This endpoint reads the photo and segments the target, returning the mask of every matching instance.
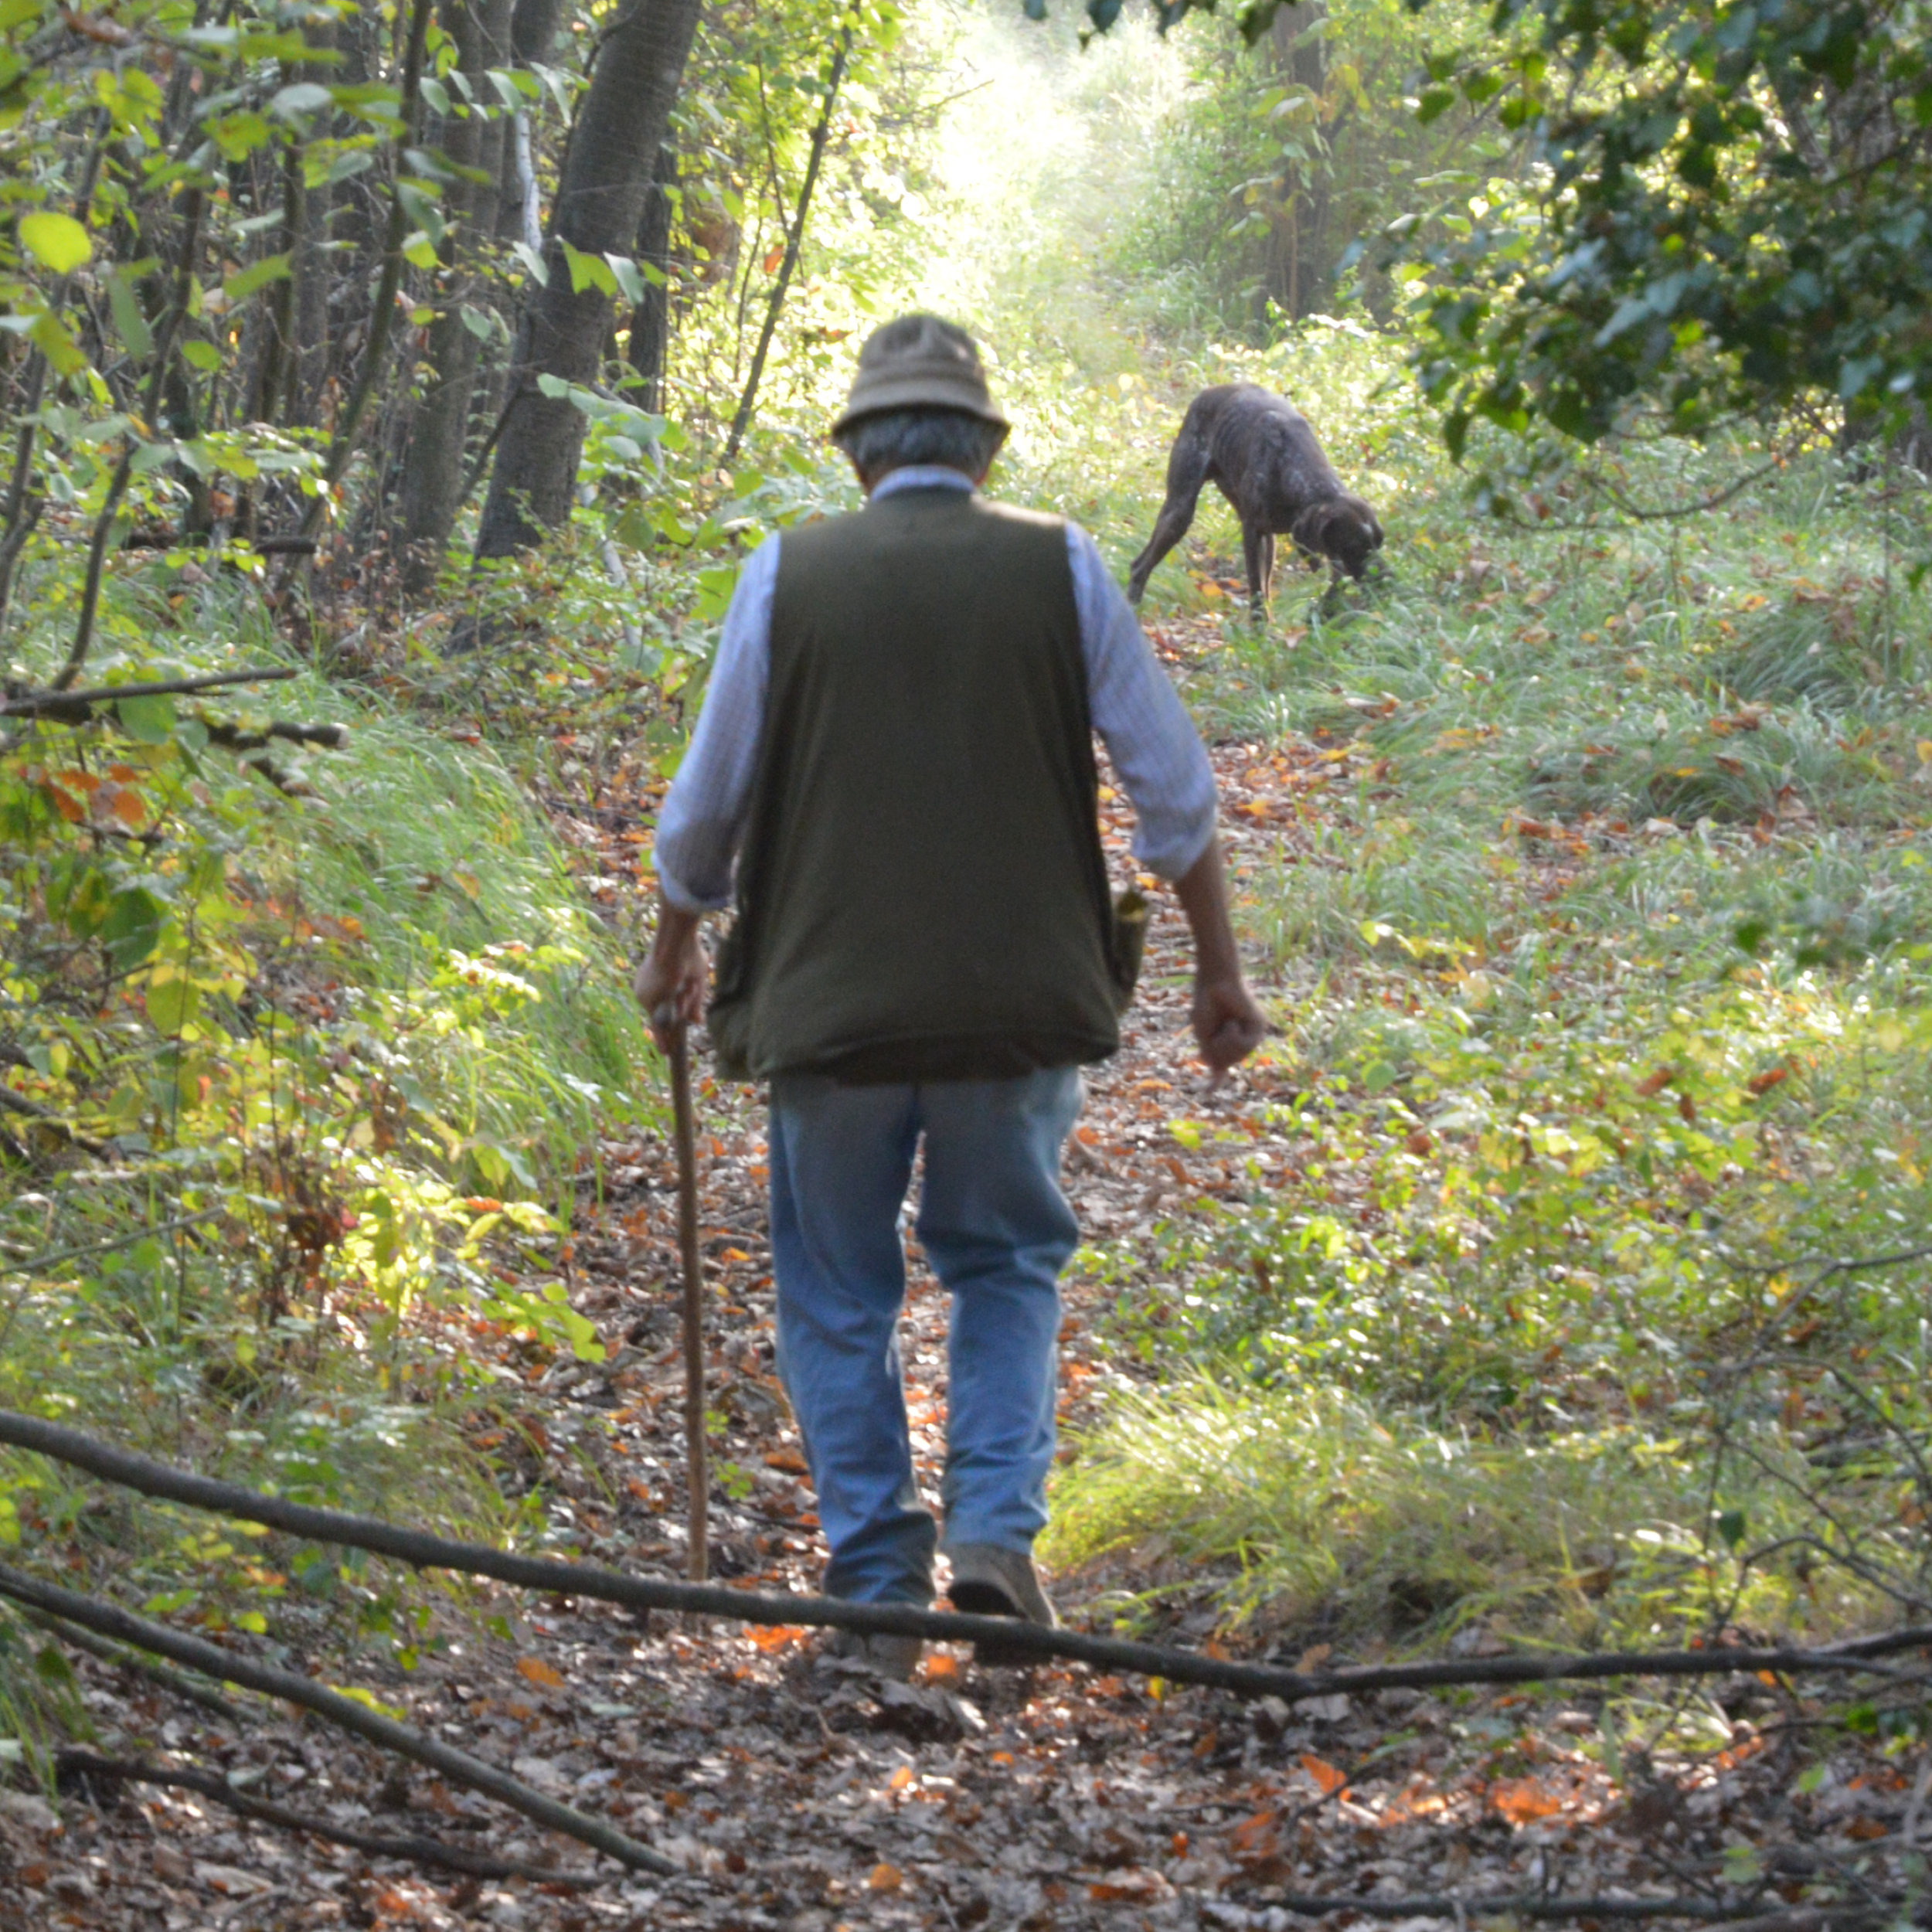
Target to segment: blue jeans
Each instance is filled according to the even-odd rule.
[[[1069,1066],[1005,1080],[845,1087],[815,1076],[774,1080],[769,1145],[778,1367],[799,1424],[831,1556],[825,1588],[847,1599],[930,1600],[936,1530],[914,1481],[896,1331],[906,1284],[900,1219],[920,1135],[926,1143],[918,1238],[951,1299],[947,1454],[942,1487],[947,1546],[981,1542],[1026,1552],[1046,1520],[1045,1482],[1054,1454],[1059,1274],[1077,1240],[1077,1222],[1057,1183],[1060,1148],[1080,1108],[1079,1070]]]

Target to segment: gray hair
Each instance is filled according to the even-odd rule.
[[[960,410],[940,407],[915,407],[870,413],[845,426],[833,438],[868,482],[896,468],[929,464],[951,468],[977,478],[987,471],[1005,438],[1005,428]]]

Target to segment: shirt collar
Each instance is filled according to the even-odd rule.
[[[975,488],[971,478],[957,469],[943,464],[903,465],[889,472],[873,488],[869,499],[875,502],[905,490],[940,488],[970,492]]]

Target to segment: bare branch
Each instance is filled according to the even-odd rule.
[[[244,1792],[216,1773],[182,1767],[162,1766],[100,1757],[83,1750],[63,1748],[56,1757],[56,1774],[63,1783],[78,1776],[107,1782],[132,1782],[193,1791],[247,1818],[299,1833],[345,1845],[376,1856],[406,1860],[484,1879],[524,1878],[549,1884],[590,1887],[600,1882],[596,1876],[498,1858],[413,1834],[393,1835],[362,1831],[294,1811]]]
[[[996,1617],[931,1611],[907,1605],[750,1591],[635,1577],[593,1566],[523,1556],[400,1528],[372,1518],[301,1505],[162,1464],[39,1418],[0,1409],[0,1441],[50,1456],[108,1481],[192,1507],[257,1522],[308,1540],[359,1548],[412,1565],[492,1577],[521,1588],[617,1603],[631,1609],[691,1614],[762,1624],[818,1627],[994,1646],[1035,1658],[1063,1657],[1108,1668],[1295,1702],[1338,1694],[1459,1684],[1592,1681],[1642,1675],[1691,1677],[1757,1671],[1866,1672],[1874,1658],[1932,1647],[1932,1626],[1896,1630],[1828,1648],[1716,1647],[1678,1651],[1522,1655],[1345,1668],[1315,1675]]]
[[[85,689],[78,692],[56,689],[12,692],[0,699],[0,716],[45,717],[57,722],[83,723],[91,706],[132,699],[194,693],[248,683],[288,680],[299,675],[296,668],[284,667],[254,667],[243,671]]]
[[[450,1780],[492,1796],[533,1821],[604,1852],[627,1866],[669,1877],[678,1870],[667,1859],[614,1828],[547,1797],[495,1767],[294,1672],[265,1665],[128,1612],[115,1604],[53,1585],[9,1566],[0,1565],[0,1595],[227,1682],[298,1706],[379,1747],[429,1767]]]

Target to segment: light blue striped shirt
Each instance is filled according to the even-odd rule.
[[[1089,534],[1070,522],[1066,535],[1093,723],[1137,812],[1134,854],[1147,870],[1169,880],[1182,876],[1206,849],[1215,828],[1216,796],[1213,771],[1197,731]],[[763,726],[769,678],[770,617],[782,536],[772,536],[746,562],[727,612],[706,697],[689,747],[659,813],[654,859],[665,899],[687,912],[715,911],[730,903],[734,862],[745,831]],[[909,488],[972,488],[963,473],[943,467],[913,466],[894,470],[874,488],[874,500]]]

